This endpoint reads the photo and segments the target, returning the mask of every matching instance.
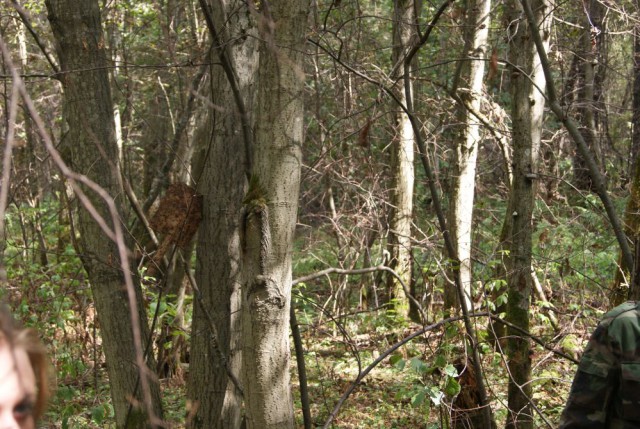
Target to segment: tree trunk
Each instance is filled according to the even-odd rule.
[[[457,268],[460,272],[460,279],[463,285],[467,309],[473,310],[471,292],[472,276],[471,249],[472,239],[472,226],[477,152],[481,137],[480,124],[465,105],[477,112],[480,112],[489,26],[490,0],[473,0],[467,7],[467,30],[465,36],[465,54],[468,59],[461,63],[457,85],[454,89],[456,94],[465,103],[457,105],[457,120],[461,132],[456,136],[449,209],[451,234],[460,264]],[[450,286],[447,291],[447,306],[456,301],[457,292]]]
[[[634,69],[633,108],[633,132],[631,153],[633,157],[630,163],[633,167],[630,177],[630,194],[627,201],[624,219],[625,230],[629,239],[634,243],[632,247],[635,251],[633,272],[618,269],[616,272],[615,281],[610,302],[611,307],[629,299],[640,300],[640,265],[639,260],[640,254],[640,149],[640,36],[638,32],[640,24],[635,23],[635,30],[634,55],[635,60]],[[623,286],[626,277],[629,288]]]
[[[241,347],[240,277],[242,268],[240,241],[240,214],[245,189],[247,165],[240,117],[228,78],[221,66],[216,51],[211,72],[211,101],[216,106],[209,109],[204,127],[197,132],[198,148],[194,154],[194,165],[202,163],[202,177],[197,187],[206,202],[197,243],[196,280],[201,293],[201,302],[194,303],[191,342],[190,374],[188,384],[188,397],[197,406],[195,415],[191,422],[190,428],[239,428],[241,421],[241,407],[242,397],[229,378],[227,369],[217,353],[222,352],[228,361],[230,371],[240,379],[242,362]],[[234,40],[226,51],[233,66],[245,107],[250,113],[255,95],[258,60],[258,49],[255,25],[244,2],[237,0],[227,2],[215,0],[213,4],[212,17],[224,41]],[[211,315],[217,331],[218,338],[213,337],[205,310]],[[195,166],[195,178],[200,168]],[[242,9],[244,13],[230,13]]]
[[[634,27],[634,70],[633,107],[633,125],[632,148],[631,153],[632,157],[631,162],[632,169],[630,173],[631,180],[630,189],[630,195],[627,204],[625,215],[625,223],[629,237],[634,243],[635,254],[633,271],[630,276],[631,282],[629,292],[629,299],[640,299],[640,204],[640,24],[636,23]],[[617,276],[621,276],[620,269]]]
[[[511,71],[513,152],[514,169],[508,216],[512,217],[511,233],[509,237],[510,259],[508,278],[507,320],[525,331],[529,332],[529,310],[532,285],[531,269],[532,263],[532,221],[543,115],[544,111],[544,96],[545,80],[536,48],[530,35],[530,27],[522,17],[520,1],[512,1],[509,10],[511,19],[506,22],[516,22],[511,43],[509,60],[513,67]],[[508,390],[508,407],[507,428],[528,429],[533,428],[531,384],[531,361],[529,340],[513,329],[508,329],[507,353],[510,376]],[[550,35],[551,9],[545,0],[537,0],[530,2],[544,42],[548,45]]]
[[[291,257],[296,221],[300,180],[301,150],[303,139],[303,102],[304,78],[303,65],[308,4],[306,0],[260,2],[258,14],[261,36],[258,98],[252,179],[245,199],[244,222],[244,255],[242,303],[243,323],[243,381],[247,428],[278,429],[295,428],[290,379],[289,354],[289,320],[292,270]]]
[[[60,78],[64,92],[64,116],[69,129],[63,138],[62,151],[73,171],[87,176],[117,199],[123,194],[119,171],[112,102],[107,72],[107,64],[98,1],[86,1],[81,8],[72,0],[47,0],[49,19],[57,45],[61,68]],[[87,210],[80,210],[78,223],[80,234],[81,258],[90,281],[99,320],[113,403],[118,428],[147,428],[147,419],[138,407],[128,417],[130,405],[147,404],[156,417],[161,417],[161,406],[159,386],[156,381],[149,383],[151,403],[144,399],[138,386],[139,376],[147,371],[134,365],[137,360],[133,330],[140,330],[143,345],[147,345],[149,334],[139,284],[134,282],[136,298],[136,311],[141,324],[133,327],[127,291],[116,244],[106,236]],[[94,194],[89,193],[89,197],[105,220],[110,218],[107,208]],[[148,367],[156,367],[148,361]]]
[[[628,173],[629,177],[633,176],[636,170],[635,165],[640,158],[640,128],[638,127],[640,124],[640,22],[635,22],[634,29],[634,57],[633,71],[634,75],[633,96],[633,117],[632,121],[634,129],[632,139],[631,154]]]
[[[399,314],[406,317],[410,315],[410,301],[401,283],[408,287],[411,283],[412,271],[411,238],[411,231],[413,204],[414,170],[414,150],[415,138],[411,123],[407,114],[399,108],[396,115],[396,135],[391,146],[391,160],[392,182],[390,233],[389,235],[390,267],[395,270],[399,277],[389,276],[389,288],[394,310]],[[407,52],[417,36],[416,13],[414,0],[394,0],[393,38],[393,63],[401,65]],[[405,105],[408,97],[413,97],[412,93],[406,91],[402,80],[399,80],[398,100]],[[413,318],[417,319],[417,308],[412,313]]]
[[[598,79],[597,68],[606,67],[606,63],[598,66],[602,59],[603,53],[601,51],[605,34],[605,6],[596,0],[584,1],[586,12],[583,18],[583,29],[580,50],[576,56],[578,60],[577,82],[579,86],[577,91],[578,95],[576,113],[580,131],[584,139],[601,169],[603,172],[602,151],[600,143],[598,121],[598,110],[603,106],[598,106],[598,94],[602,92],[597,86],[602,84],[602,79]],[[593,184],[587,163],[577,151],[573,158],[574,185],[581,190],[592,190]]]

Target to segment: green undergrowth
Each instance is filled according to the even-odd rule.
[[[62,228],[44,228],[48,248],[55,249],[45,267],[38,252],[18,239],[8,239],[5,254],[10,286],[2,292],[11,303],[17,317],[40,332],[50,352],[57,385],[43,428],[113,428],[113,415],[100,336],[89,287],[79,261]],[[534,270],[548,301],[544,303],[537,295],[532,299],[530,316],[531,332],[550,348],[577,358],[599,318],[608,307],[607,294],[615,268],[617,249],[611,234],[601,233],[609,227],[596,199],[589,197],[578,203],[549,204],[539,200],[535,212]],[[363,369],[396,343],[422,327],[392,312],[385,304],[385,276],[379,273],[322,276],[294,286],[293,299],[302,334],[314,425],[324,425],[342,395]],[[458,397],[473,390],[469,377],[469,351],[462,342],[465,333],[461,323],[431,329],[384,358],[356,387],[342,405],[332,425],[336,428],[447,428]],[[478,311],[494,308],[508,299],[505,278],[495,277],[502,260],[498,241],[505,202],[487,198],[478,200],[474,244],[474,305]],[[556,425],[576,367],[572,362],[532,341],[532,383],[536,408],[536,427]],[[299,229],[293,258],[294,278],[300,278],[330,267],[365,268],[364,251],[351,241],[340,250],[329,227]],[[443,269],[448,262],[432,242],[414,248],[416,290],[431,323],[443,320],[442,293],[447,284]],[[478,333],[486,386],[500,428],[507,415],[507,383],[506,358],[498,344],[492,343],[486,317],[473,319]],[[174,428],[183,428],[187,411],[185,372],[161,381],[166,418]],[[303,425],[296,365],[292,358],[291,367],[297,422]],[[370,250],[372,266],[381,262],[385,243],[377,241]],[[161,318],[172,318],[172,305],[160,305]],[[153,294],[146,290],[150,315],[156,307]],[[557,330],[551,322],[552,313],[558,319]],[[187,338],[191,312],[187,309]],[[20,236],[16,230],[9,236]]]

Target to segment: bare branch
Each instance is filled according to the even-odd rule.
[[[56,74],[59,72],[59,68],[54,58],[51,56],[46,48],[46,45],[42,41],[39,36],[35,31],[32,25],[29,17],[29,13],[15,0],[11,0],[12,5],[19,15],[22,22],[34,39],[36,43],[45,56],[51,67]]]
[[[107,191],[84,175],[73,172],[66,164],[57,150],[25,87],[24,83],[12,61],[10,53],[4,40],[0,34],[0,50],[13,77],[13,84],[23,99],[26,108],[34,122],[48,152],[57,167],[67,179],[83,205],[108,237],[116,243],[123,272],[129,305],[130,315],[133,327],[133,334],[136,362],[140,372],[144,401],[150,421],[157,427],[157,419],[153,411],[148,375],[149,371],[145,363],[141,333],[139,328],[141,322],[137,311],[136,296],[129,260],[129,252],[126,246],[120,217],[114,200]],[[84,185],[99,196],[107,206],[113,225],[113,230],[100,214],[81,188],[80,184]]]
[[[608,216],[621,250],[624,267],[631,272],[634,267],[634,258],[621,222],[607,191],[604,178],[588,146],[580,132],[574,120],[563,111],[557,97],[550,65],[539,30],[528,0],[521,0],[528,21],[531,29],[531,35],[535,43],[547,84],[547,95],[551,110],[563,124],[574,141],[580,154],[585,160],[597,194],[601,200]]]
[[[328,275],[333,273],[342,275],[359,274],[364,274],[379,271],[383,271],[388,272],[396,278],[402,286],[405,294],[417,307],[421,315],[423,322],[426,322],[427,318],[423,308],[419,302],[411,293],[409,288],[396,271],[389,267],[384,265],[379,265],[377,266],[359,269],[342,269],[333,267],[293,280],[292,285],[294,285]]]
[[[208,6],[206,0],[199,0],[200,5],[204,15],[206,23],[221,62],[222,67],[229,83],[240,117],[242,127],[245,146],[245,154],[247,166],[246,176],[248,181],[252,173],[253,139],[253,132],[246,107],[240,91],[233,63],[228,52],[226,41],[222,40],[217,30]]]

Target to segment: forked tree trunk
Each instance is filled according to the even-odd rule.
[[[290,380],[289,320],[292,276],[291,256],[297,216],[303,134],[303,100],[305,33],[309,5],[307,0],[280,0],[271,2],[261,1],[257,11],[261,36],[258,97],[257,101],[254,156],[252,178],[245,201],[242,309],[243,319],[243,382],[247,429],[293,429],[295,425]]]
[[[508,22],[516,23],[514,28],[507,29],[515,33],[511,41],[510,53],[512,96],[513,159],[514,163],[513,177],[508,216],[512,217],[511,233],[508,238],[510,251],[509,256],[507,320],[525,331],[529,331],[529,313],[532,285],[531,269],[532,259],[532,224],[539,151],[545,100],[543,92],[546,85],[538,54],[530,33],[530,27],[526,19],[522,19],[520,0],[512,0],[510,5]],[[508,400],[509,411],[506,427],[510,429],[533,429],[530,342],[517,331],[508,328],[507,350],[509,371]],[[531,5],[546,48],[549,41],[552,10],[546,0],[532,0]]]
[[[62,140],[62,152],[71,168],[76,172],[85,175],[101,186],[120,203],[119,197],[124,194],[119,177],[118,152],[116,143],[112,101],[107,72],[109,67],[106,58],[98,1],[84,1],[81,8],[74,0],[47,0],[46,4],[60,60],[61,73],[59,77],[64,91],[64,116],[68,129]],[[130,307],[116,244],[105,234],[87,211],[80,208],[78,218],[82,262],[89,278],[97,311],[116,420],[118,428],[147,428],[146,416],[135,404],[133,413],[127,418],[129,408],[132,403],[145,404],[138,381],[139,374],[149,375],[137,366],[133,332],[134,328],[140,330],[144,346],[148,343],[149,335],[139,284],[134,282],[136,297],[136,311],[141,322],[139,326],[132,326]],[[149,379],[152,409],[156,416],[161,417],[160,391],[157,381]],[[88,194],[104,219],[111,220],[107,208],[94,194]],[[148,361],[149,368],[156,367]]]
[[[188,383],[188,397],[198,407],[189,427],[201,429],[218,428],[231,429],[238,428],[241,422],[242,396],[231,381],[224,364],[219,357],[220,351],[228,361],[230,371],[239,379],[241,375],[241,289],[242,254],[240,243],[240,216],[246,181],[247,161],[245,157],[245,144],[237,105],[227,76],[220,65],[218,52],[213,51],[211,75],[211,102],[216,105],[209,109],[206,121],[197,132],[198,147],[194,154],[194,170],[202,170],[202,178],[198,186],[199,192],[204,195],[203,221],[200,227],[197,244],[196,279],[201,295],[194,304],[191,343],[190,373]],[[227,2],[215,0],[213,4],[212,17],[220,35],[225,42],[233,40],[227,47],[226,53],[233,66],[245,108],[250,113],[254,104],[258,59],[258,50],[255,25],[244,1],[236,0]],[[211,332],[207,311],[211,317],[217,332]],[[242,9],[244,13],[230,13]],[[252,37],[240,37],[249,33]]]

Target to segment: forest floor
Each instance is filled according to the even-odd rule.
[[[449,328],[430,331],[402,347],[372,370],[357,386],[341,407],[331,427],[336,428],[446,428],[452,412],[451,379],[458,381],[461,389],[459,396],[467,395],[474,387],[469,378],[451,371],[450,362],[461,363],[460,326],[453,324]],[[371,332],[348,334],[347,329],[334,331],[326,324],[302,325],[311,409],[314,427],[322,427],[339,399],[363,369],[394,343],[409,334],[419,330],[421,326],[407,323],[401,331],[391,332],[382,325],[383,315],[374,316],[370,313],[359,313],[359,323],[345,323],[343,327],[356,327],[359,332],[376,319],[378,326],[370,326]],[[111,428],[111,411],[105,370],[99,367],[97,373],[88,368],[75,378],[58,380],[58,391],[42,427],[59,429],[72,428]],[[575,364],[535,344],[533,351],[533,399],[539,413],[536,417],[536,427],[556,427],[575,369]],[[503,355],[485,346],[482,355],[487,385],[498,427],[502,427],[506,414],[506,393],[507,377]],[[174,429],[184,428],[186,409],[186,373],[174,378],[162,380],[166,416]],[[297,422],[302,428],[302,416],[295,359],[291,363]],[[574,340],[581,344],[585,342],[589,332],[585,329]]]
[[[61,254],[49,268],[16,262],[10,269],[9,299],[17,317],[40,332],[50,352],[57,378],[57,390],[41,427],[55,429],[113,428],[113,412],[90,292],[80,263],[71,248]],[[362,370],[394,344],[423,327],[394,314],[386,308],[366,309],[359,304],[362,285],[371,284],[372,277],[331,278],[327,276],[294,286],[293,299],[304,345],[312,417],[315,427],[323,427],[341,397]],[[380,362],[356,387],[342,405],[333,422],[334,428],[447,428],[456,403],[452,402],[455,396],[473,404],[473,380],[465,364],[464,330],[461,324],[453,323],[430,330],[404,345]],[[603,233],[603,217],[577,206],[565,206],[553,213],[545,206],[540,206],[536,271],[558,318],[558,330],[551,326],[547,311],[537,299],[532,300],[530,320],[532,334],[549,347],[577,358],[608,304],[604,290],[611,279],[617,253],[614,240]],[[556,427],[576,368],[575,364],[532,341],[532,380],[535,427]],[[506,417],[508,377],[504,355],[488,341],[486,317],[478,317],[475,322],[479,334],[485,381],[498,427],[502,427]],[[301,277],[338,264],[336,250],[328,233],[310,227],[314,233],[298,238],[294,259],[294,275]],[[162,381],[165,417],[175,429],[183,429],[187,413],[186,384],[187,370]],[[478,283],[486,286],[496,283],[490,265],[501,262],[487,238],[496,237],[500,222],[482,214],[484,233],[479,234],[478,251],[485,259],[477,273]],[[416,258],[425,276],[421,298],[429,293],[441,298],[443,278],[438,267],[431,271],[428,260]],[[297,421],[302,428],[302,416],[295,356],[292,343],[291,371]],[[434,302],[428,309],[430,324],[445,318],[440,303]],[[154,309],[154,295],[146,290],[151,315]],[[161,311],[161,317],[172,318],[171,307],[167,305]],[[191,318],[192,297],[188,295],[186,320]],[[491,304],[480,298],[475,304],[481,309]],[[335,298],[342,284],[344,288],[338,305]],[[544,216],[572,221],[548,221]],[[431,258],[432,250],[426,247],[425,254]],[[188,335],[188,325],[182,335]]]
[[[464,360],[457,326],[452,332],[435,331],[410,343],[382,362],[362,381],[345,402],[334,422],[335,428],[445,428],[451,425],[452,410],[459,407],[459,401],[452,402],[451,377],[460,385],[459,398],[475,394],[475,381],[466,371],[471,370],[459,365]],[[340,396],[358,376],[358,360],[345,344],[344,337],[327,335],[322,342],[315,341],[309,348],[306,359],[314,424],[322,426]],[[533,400],[537,408],[536,427],[556,427],[576,368],[573,363],[537,345],[533,348]],[[486,347],[482,356],[487,386],[498,427],[503,427],[507,408],[507,374],[503,355]],[[388,334],[358,335],[358,352],[362,369],[368,365],[391,345]],[[461,374],[450,377],[449,362],[454,362]],[[416,325],[406,327],[405,335],[422,328]],[[577,338],[580,343],[588,338]]]

